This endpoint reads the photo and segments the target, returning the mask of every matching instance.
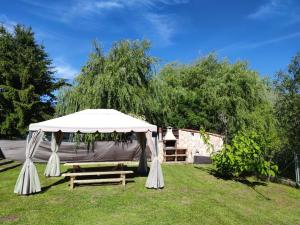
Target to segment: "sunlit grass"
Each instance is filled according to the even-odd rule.
[[[219,179],[210,174],[206,167],[187,165],[163,165],[166,187],[162,190],[148,190],[144,186],[147,177],[135,177],[134,182],[128,183],[125,190],[119,185],[84,185],[76,187],[72,192],[69,188],[68,183],[60,180],[63,178],[46,178],[42,175],[45,167],[44,163],[37,165],[43,187],[47,187],[44,192],[29,196],[18,196],[13,193],[14,186],[20,167],[0,173],[0,224],[108,224],[181,224],[287,224],[300,224],[300,191],[294,188],[278,184],[271,183],[267,184],[260,183],[254,187],[235,181]]]

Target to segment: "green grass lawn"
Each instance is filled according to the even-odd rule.
[[[279,184],[270,183],[266,185],[260,184],[254,187],[238,182],[219,179],[209,174],[207,167],[188,165],[162,165],[165,178],[165,188],[161,190],[149,190],[144,187],[146,177],[134,177],[135,182],[128,183],[125,190],[119,185],[88,185],[76,187],[72,192],[69,188],[67,182],[60,182],[61,178],[46,178],[42,175],[45,165],[41,164],[37,166],[40,176],[42,186],[47,188],[41,193],[29,196],[19,196],[13,193],[15,182],[19,173],[20,167],[0,173],[0,224],[83,224],[87,225],[96,224],[165,224],[181,224],[257,224],[286,224],[293,225],[300,224],[300,190]]]

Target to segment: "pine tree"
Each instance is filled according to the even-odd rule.
[[[52,92],[65,84],[65,80],[58,80],[54,78],[54,71],[47,53],[42,45],[37,44],[32,29],[20,25],[16,25],[12,33],[8,32],[4,26],[0,26],[0,132],[1,138],[8,138],[21,137],[25,135],[29,124],[51,118],[54,112],[53,106],[55,98]]]

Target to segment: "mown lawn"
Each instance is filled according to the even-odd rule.
[[[258,184],[254,188],[250,185],[238,182],[219,179],[209,174],[207,167],[188,165],[163,165],[166,186],[163,190],[157,191],[144,188],[146,177],[134,177],[135,182],[129,183],[124,191],[121,185],[80,186],[71,191],[66,182],[60,182],[61,178],[46,178],[42,175],[45,165],[37,165],[42,185],[46,190],[41,193],[30,196],[18,196],[13,193],[14,186],[20,167],[0,173],[0,224],[83,224],[87,225],[96,224],[165,224],[181,224],[257,224],[286,224],[293,225],[300,224],[300,190],[279,184],[270,183],[266,185]]]

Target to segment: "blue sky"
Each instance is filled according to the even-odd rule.
[[[221,58],[227,57],[232,63],[238,60],[245,60],[249,62],[250,68],[256,70],[263,76],[273,77],[274,73],[280,69],[285,69],[291,58],[300,48],[300,0],[265,0],[261,1],[253,0],[229,0],[225,1],[215,0],[97,0],[55,0],[49,1],[19,0],[0,0],[0,20],[9,31],[17,22],[32,27],[39,42],[45,45],[47,51],[52,59],[57,71],[57,76],[69,79],[74,77],[87,60],[88,56],[92,49],[91,44],[94,39],[98,40],[106,52],[114,41],[125,39],[149,39],[152,43],[151,55],[159,57],[162,64],[175,61],[189,63],[200,57],[213,51]]]

